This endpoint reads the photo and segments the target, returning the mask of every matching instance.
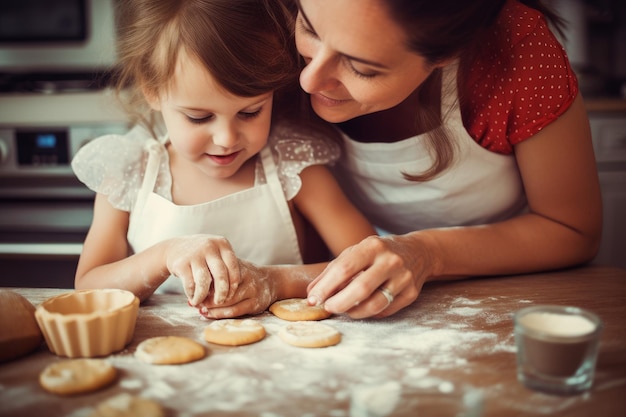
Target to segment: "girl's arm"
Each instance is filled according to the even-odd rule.
[[[313,165],[303,170],[300,174],[303,186],[294,198],[294,202],[299,212],[307,218],[320,235],[335,257],[345,249],[358,243],[368,236],[375,235],[376,231],[368,221],[346,197],[330,171],[324,165]]]
[[[302,186],[294,200],[297,209],[314,226],[333,254],[337,255],[349,247],[358,243],[363,239],[377,233],[365,218],[351,203],[345,196],[332,175],[324,165],[313,165],[303,170],[300,174]],[[328,263],[300,265],[259,266],[240,260],[240,268],[242,276],[242,282],[233,299],[221,306],[217,306],[210,302],[204,302],[200,310],[205,317],[216,319],[261,313],[267,309],[274,301],[289,298],[302,298],[307,296],[307,287],[323,270]]]
[[[528,200],[529,212],[503,222],[479,226],[433,229],[413,232],[405,235],[367,239],[333,261],[310,288],[310,295],[320,302],[325,302],[326,308],[335,313],[348,312],[352,317],[387,316],[410,304],[417,298],[424,282],[474,276],[516,274],[567,267],[587,262],[595,256],[599,247],[602,224],[601,196],[587,115],[580,95],[564,114],[534,136],[515,146],[515,154]],[[385,297],[378,290],[383,285],[396,297],[389,307]]]
[[[129,213],[114,208],[108,201],[105,195],[97,194],[94,205],[94,215],[92,224],[86,238],[75,276],[75,289],[98,288],[119,288],[129,290],[142,300],[146,299],[172,274],[180,278],[188,298],[193,305],[199,304],[208,294],[212,280],[209,270],[213,271],[215,276],[225,278],[215,281],[215,302],[219,304],[231,297],[240,281],[239,264],[228,242],[223,237],[208,235],[198,235],[165,240],[141,252],[129,256],[130,250],[127,240],[129,221]]]

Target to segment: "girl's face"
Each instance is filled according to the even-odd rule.
[[[240,97],[232,95],[221,87],[207,70],[196,60],[181,51],[173,78],[168,88],[155,98],[146,97],[153,109],[161,112],[164,119],[173,149],[180,157],[190,162],[208,176],[214,178],[228,178],[235,174],[246,161],[258,153],[267,143],[270,128],[273,97],[272,93],[254,97]]]
[[[338,123],[363,115],[392,108],[408,97],[430,74],[435,67],[429,67],[424,59],[407,48],[405,33],[388,15],[381,0],[301,0],[296,29],[296,41],[298,50],[307,64],[300,75],[300,85],[311,97],[312,107],[319,116],[329,122]]]

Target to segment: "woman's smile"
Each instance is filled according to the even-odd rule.
[[[326,96],[320,93],[312,93],[311,96],[311,100],[323,106],[332,107],[344,104],[352,100],[347,99],[337,99]]]

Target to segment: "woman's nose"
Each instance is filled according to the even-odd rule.
[[[320,48],[309,58],[305,58],[306,65],[300,75],[300,83],[303,90],[310,94],[335,88],[339,83],[335,74],[335,61],[332,56]]]

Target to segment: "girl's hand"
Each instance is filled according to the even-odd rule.
[[[185,293],[191,306],[197,306],[206,299],[213,283],[214,291],[214,297],[213,302],[217,305],[222,304],[233,296],[241,282],[241,277],[238,260],[228,240],[221,236],[209,235],[193,235],[173,239],[169,242],[166,252],[166,266],[170,273],[182,280]]]
[[[200,314],[208,318],[216,319],[237,317],[250,314],[258,314],[264,312],[277,299],[274,284],[278,285],[275,280],[269,280],[269,272],[267,268],[261,268],[249,262],[243,260],[239,260],[239,269],[241,272],[241,279],[238,288],[233,297],[223,304],[219,305],[208,298],[198,305]]]
[[[410,304],[416,299],[429,273],[427,269],[430,265],[428,253],[423,246],[416,248],[405,234],[395,236],[372,236],[345,250],[334,260],[325,269],[308,287],[308,299],[310,304],[324,304],[327,311],[337,314],[346,313],[352,318],[381,317],[389,316]]]

